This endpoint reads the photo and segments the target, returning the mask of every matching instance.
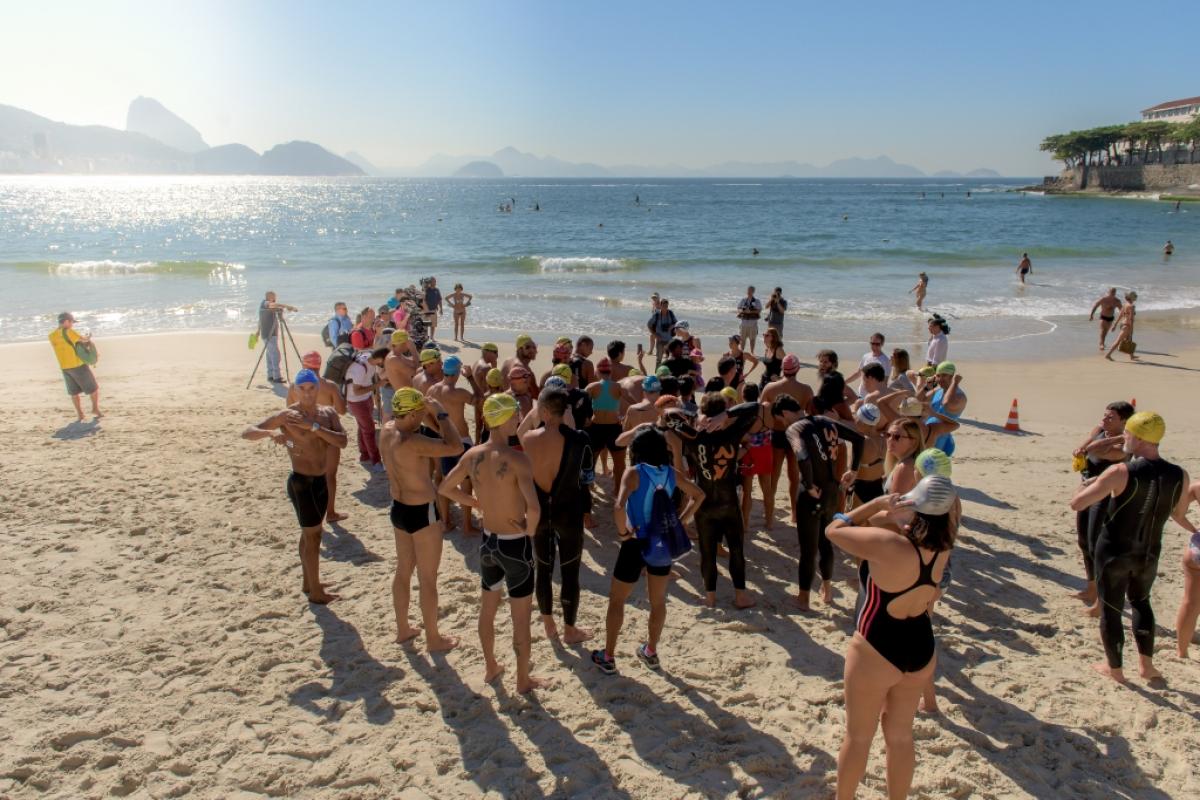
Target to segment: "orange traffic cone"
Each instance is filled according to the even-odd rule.
[[[1018,413],[1018,406],[1017,399],[1014,398],[1004,429],[1010,432],[1020,432]]]

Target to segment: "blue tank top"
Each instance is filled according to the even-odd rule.
[[[614,397],[611,392],[612,380],[602,380],[600,383],[600,389],[597,397],[592,400],[592,407],[594,412],[618,412],[620,401],[620,397]]]
[[[661,486],[671,496],[676,488],[674,469],[670,466],[656,467],[645,464],[637,464],[636,468],[638,472],[638,487],[627,500],[625,509],[629,527],[640,536],[652,511],[654,491]]]
[[[938,388],[933,394],[930,404],[933,410],[955,421],[959,420],[959,415],[948,412],[945,407],[945,396],[943,388]],[[948,433],[938,437],[933,446],[942,451],[948,456],[952,456],[955,449],[955,441],[952,435]],[[935,424],[940,421],[937,417],[931,417],[926,420],[927,425]]]

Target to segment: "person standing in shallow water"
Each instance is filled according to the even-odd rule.
[[[1016,270],[1017,275],[1018,274],[1021,285],[1026,285],[1026,276],[1032,273],[1032,266],[1031,261],[1027,253],[1023,253],[1020,261]]]

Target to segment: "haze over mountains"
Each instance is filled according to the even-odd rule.
[[[245,145],[233,143],[210,148],[196,129],[152,98],[138,97],[129,106],[125,131],[103,126],[81,126],[57,122],[12,106],[0,105],[0,173],[133,174],[241,174],[318,176],[329,175],[364,175],[363,169],[315,144],[298,140],[278,145],[260,155]]]

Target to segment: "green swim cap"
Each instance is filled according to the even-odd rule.
[[[915,459],[915,468],[922,478],[932,475],[951,478],[952,466],[951,459],[941,450],[937,448],[928,448],[917,455]]]

